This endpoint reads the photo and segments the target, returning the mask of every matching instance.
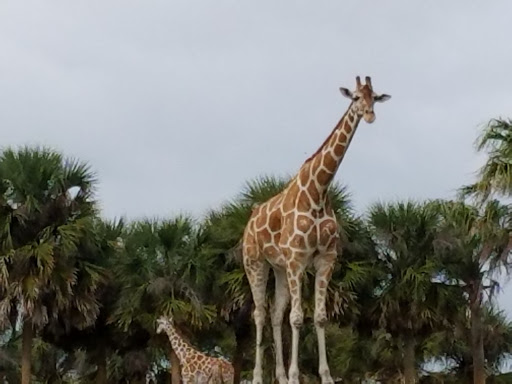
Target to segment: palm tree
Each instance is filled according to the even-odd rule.
[[[114,311],[114,305],[119,298],[120,287],[112,271],[118,262],[124,228],[124,220],[112,221],[106,221],[98,218],[94,220],[91,236],[82,239],[78,247],[82,258],[87,260],[89,264],[101,268],[105,277],[94,293],[94,299],[100,303],[100,310],[96,319],[92,325],[84,328],[77,326],[72,322],[73,314],[69,313],[52,322],[42,330],[41,335],[45,342],[54,344],[71,355],[78,349],[86,351],[86,359],[95,370],[94,382],[100,384],[107,383],[107,366],[108,356],[116,349],[123,348],[125,344],[130,342],[129,338],[121,334],[120,330],[113,324],[109,324],[108,320]]]
[[[491,119],[476,142],[478,152],[485,151],[488,156],[487,160],[479,171],[479,180],[474,184],[461,188],[461,196],[474,196],[481,200],[486,200],[493,193],[497,193],[501,195],[508,196],[512,195],[512,120],[508,119]]]
[[[512,355],[512,323],[504,311],[494,306],[485,305],[483,313],[483,332],[484,344],[488,365],[490,370],[493,374],[498,375],[503,367],[509,360]]]
[[[418,380],[416,372],[418,347],[425,337],[442,324],[446,311],[448,293],[444,285],[435,280],[439,270],[435,257],[436,253],[435,245],[438,240],[438,229],[439,215],[431,204],[408,201],[384,204],[380,203],[374,204],[369,211],[369,223],[373,231],[386,277],[377,288],[377,298],[373,310],[373,316],[379,326],[391,336],[403,359],[403,374],[406,384],[414,383]]]
[[[498,285],[495,277],[502,269],[510,266],[509,256],[512,247],[511,226],[511,214],[510,207],[502,204],[495,200],[490,200],[481,208],[468,205],[461,201],[451,201],[440,204],[442,220],[441,227],[443,241],[440,243],[443,271],[447,283],[461,288],[465,295],[467,304],[470,314],[472,349],[472,358],[474,369],[474,384],[485,384],[485,361],[482,316],[482,311],[486,298],[491,299]]]
[[[101,272],[82,258],[78,250],[79,241],[90,234],[91,219],[95,214],[95,203],[93,199],[94,175],[86,164],[76,160],[64,158],[60,153],[44,148],[24,147],[18,150],[7,148],[0,155],[0,221],[0,283],[2,294],[0,305],[0,324],[5,325],[21,316],[23,324],[21,368],[23,384],[29,383],[31,374],[31,359],[32,341],[39,328],[47,324],[61,313],[73,313],[73,322],[84,327],[93,322],[99,310],[99,305],[92,296],[101,278]]]
[[[33,370],[38,382],[45,383],[62,383],[67,381],[66,379],[74,368],[76,360],[74,354],[67,353],[52,344],[46,343],[39,338],[35,338],[33,350],[34,359]]]
[[[19,382],[20,378],[20,360],[19,356],[20,346],[20,342],[19,338],[13,330],[9,327],[0,333],[0,382],[3,383]]]
[[[163,314],[172,314],[178,327],[189,337],[191,330],[199,329],[214,319],[215,313],[211,306],[205,305],[200,293],[201,284],[204,283],[204,272],[209,270],[207,260],[200,258],[201,254],[197,252],[197,234],[193,221],[187,217],[181,216],[168,220],[161,221],[153,220],[146,220],[132,223],[127,230],[124,241],[124,249],[116,268],[116,277],[121,285],[121,291],[112,319],[123,331],[130,332],[141,329],[148,333],[148,338],[156,340],[168,354],[172,370],[173,382],[179,382],[180,378],[179,360],[170,347],[167,338],[155,333],[155,322],[157,317]],[[130,358],[143,355],[132,353]]]
[[[68,354],[51,344],[46,343],[39,338],[35,338],[32,353],[34,362],[32,366],[33,375],[37,380],[38,383],[61,383],[66,382],[65,377],[69,375],[75,365],[76,361],[74,354]],[[0,383],[11,383],[20,382],[21,374],[19,367],[19,360],[18,356],[21,349],[21,339],[15,335],[15,338],[7,337],[5,341],[0,343]]]
[[[445,377],[450,376],[461,379],[466,383],[471,381],[473,374],[473,367],[471,333],[471,321],[469,316],[465,307],[461,307],[458,318],[453,322],[453,328],[436,334],[431,340],[432,344],[433,357],[439,362],[445,363],[445,368],[443,373]],[[486,354],[489,375],[489,379],[493,376],[499,375],[504,363],[509,359],[512,352],[511,346],[512,328],[512,324],[506,317],[503,311],[498,309],[487,302],[482,309],[482,323],[483,343]]]

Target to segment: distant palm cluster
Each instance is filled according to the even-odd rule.
[[[182,338],[210,356],[225,356],[235,368],[235,381],[251,379],[254,360],[253,298],[241,261],[240,239],[254,206],[269,199],[284,188],[289,179],[278,177],[263,177],[248,182],[241,192],[221,206],[212,208],[202,220],[184,215],[132,221],[104,219],[94,193],[98,185],[95,173],[85,164],[45,147],[4,148],[0,154],[0,383],[167,383],[180,377],[179,363],[166,335],[156,333],[155,322],[160,315],[171,314]],[[459,195],[450,200],[377,202],[362,214],[353,210],[345,185],[333,184],[328,192],[340,226],[340,249],[332,280],[328,287],[326,340],[331,374],[345,383],[399,383],[406,379],[421,383],[506,383],[512,381],[505,373],[512,349],[512,324],[496,303],[499,281],[511,268],[512,230],[512,207],[505,201],[512,193],[512,121],[492,119],[479,138],[477,149],[487,154],[487,160],[473,185],[461,187]],[[317,348],[313,321],[314,301],[314,275],[308,270],[303,287],[304,325],[301,330],[300,363],[303,382],[317,383]],[[271,384],[275,373],[271,329],[267,321],[263,347],[265,376]],[[289,323],[283,322],[284,363],[289,365],[291,333]],[[271,306],[274,297],[272,275],[266,292]]]

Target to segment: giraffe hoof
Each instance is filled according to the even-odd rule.
[[[253,377],[252,384],[263,384],[263,381],[261,377]]]
[[[289,377],[288,382],[288,384],[300,384],[299,377],[300,375],[298,371],[296,370],[291,369],[289,372],[288,377]]]
[[[330,377],[322,377],[321,382],[321,384],[334,384],[334,380],[329,376]]]

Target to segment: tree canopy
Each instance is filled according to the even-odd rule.
[[[267,175],[252,180],[220,206],[211,208],[202,218],[183,215],[135,220],[108,220],[102,216],[95,194],[99,181],[89,165],[46,147],[7,148],[0,151],[0,382],[45,383],[166,383],[179,381],[180,364],[166,337],[156,333],[155,320],[161,315],[172,315],[179,333],[196,348],[208,354],[228,358],[235,366],[235,381],[251,378],[254,355],[251,293],[241,262],[241,237],[253,208],[282,190],[289,181],[288,177]],[[511,121],[491,120],[477,143],[477,150],[486,151],[488,158],[474,184],[461,187],[461,194],[452,199],[404,200],[374,203],[364,212],[355,212],[348,187],[334,182],[328,192],[339,226],[340,248],[327,299],[329,323],[326,329],[329,362],[333,376],[347,383],[402,381],[406,383],[512,382],[502,373],[512,354],[512,323],[497,304],[498,276],[510,270],[512,207],[499,198],[508,197],[512,188],[509,165],[512,161]],[[307,272],[303,289],[305,324],[301,333],[300,363],[304,382],[316,380],[317,348],[313,319],[313,275]],[[265,337],[265,371],[270,383],[273,377],[273,348],[270,337]],[[290,330],[286,321],[283,327],[285,362],[289,362]],[[274,296],[271,276],[267,293],[270,304]]]

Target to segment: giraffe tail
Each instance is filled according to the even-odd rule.
[[[229,259],[234,262],[238,264],[242,264],[242,243],[243,239],[240,239],[235,246],[228,250],[227,254]]]

